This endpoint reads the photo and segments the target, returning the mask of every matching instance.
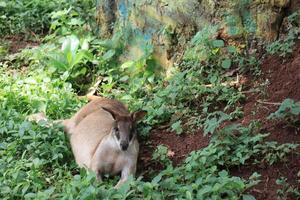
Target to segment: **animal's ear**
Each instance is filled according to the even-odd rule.
[[[119,115],[110,109],[105,107],[101,107],[101,108],[111,114],[114,120],[118,119],[117,118],[117,115]]]
[[[131,116],[133,121],[136,122],[140,121],[147,113],[146,111],[140,110],[142,111],[137,111],[132,113]]]

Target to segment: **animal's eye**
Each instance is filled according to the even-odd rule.
[[[120,136],[119,132],[115,132],[115,134],[118,140],[120,139]]]
[[[114,132],[118,140],[120,139],[120,135],[119,130],[116,126],[114,129]]]
[[[134,128],[132,131],[131,129],[129,136],[129,140],[131,140],[132,139],[134,135],[136,130]]]
[[[131,131],[129,135],[129,140],[131,140],[133,136],[133,133]]]

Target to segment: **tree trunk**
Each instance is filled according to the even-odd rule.
[[[154,53],[159,60],[161,65],[172,65],[184,49],[186,42],[190,40],[193,35],[204,27],[209,24],[220,24],[219,37],[225,40],[232,39],[238,40],[261,39],[264,41],[273,41],[278,37],[283,19],[291,12],[300,9],[300,0],[182,0],[178,1],[170,0],[101,0],[98,4],[98,21],[100,28],[102,37],[110,37],[115,29],[114,24],[118,25],[126,23],[146,36],[151,38],[151,41],[155,48]]]

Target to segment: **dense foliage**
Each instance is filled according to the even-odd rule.
[[[212,38],[219,27],[209,26],[197,33],[189,43],[181,64],[173,70],[171,75],[166,78],[162,69],[158,66],[153,57],[153,47],[149,41],[141,40],[141,34],[129,26],[121,27],[111,39],[100,39],[94,33],[82,34],[93,27],[93,1],[53,1],[28,0],[24,1],[0,1],[0,35],[22,33],[47,33],[42,44],[36,48],[24,50],[17,54],[0,57],[0,130],[0,199],[7,199],[224,199],[240,199],[249,200],[254,199],[246,190],[259,182],[259,174],[255,173],[247,180],[230,175],[229,167],[263,162],[269,164],[284,160],[288,154],[297,148],[297,144],[278,144],[274,142],[265,142],[266,133],[261,133],[259,123],[254,121],[247,127],[234,124],[219,128],[224,121],[240,118],[243,114],[239,106],[244,97],[240,87],[234,87],[227,83],[233,81],[235,77],[228,76],[225,72],[234,67],[243,72],[252,72],[259,75],[258,61],[252,56],[245,53],[247,49],[227,44],[222,40]],[[212,134],[210,144],[205,148],[191,153],[182,165],[175,168],[167,157],[167,147],[159,146],[152,156],[164,165],[165,169],[153,176],[150,181],[146,181],[141,177],[133,178],[117,190],[113,189],[116,179],[106,178],[103,183],[98,183],[94,174],[77,167],[70,149],[69,141],[59,125],[50,126],[46,123],[37,124],[26,119],[27,115],[44,111],[51,120],[67,118],[86,102],[78,99],[77,94],[86,93],[89,87],[101,79],[101,84],[97,89],[98,94],[119,99],[128,104],[131,110],[144,109],[149,112],[140,129],[143,140],[147,137],[152,126],[168,122],[171,129],[180,135],[187,126],[189,130],[202,128],[205,134]],[[299,104],[288,99],[272,117],[283,118],[296,122],[294,114],[299,115]],[[138,42],[143,48],[143,56],[136,60],[121,61],[129,41]],[[269,47],[274,53],[280,50],[276,45]],[[287,106],[290,110],[286,114]]]
[[[13,34],[26,34],[31,35],[40,34],[44,34],[48,32],[48,30],[60,23],[67,23],[69,26],[80,25],[84,24],[84,20],[85,21],[92,23],[93,14],[95,9],[93,0],[54,0],[50,1],[32,0],[8,0],[10,1],[0,0],[0,35]],[[62,16],[65,12],[65,18],[61,18],[53,23],[53,19],[58,15]],[[74,20],[65,21],[66,18]],[[52,22],[52,26],[50,27],[51,22]]]

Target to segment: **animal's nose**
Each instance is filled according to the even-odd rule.
[[[120,145],[123,151],[127,150],[128,146],[128,142],[124,141],[121,141]]]

